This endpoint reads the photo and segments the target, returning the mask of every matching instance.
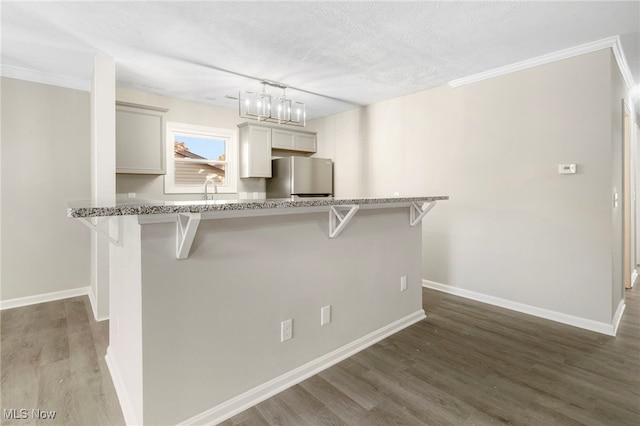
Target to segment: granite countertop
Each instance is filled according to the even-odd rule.
[[[214,212],[219,211],[232,211],[266,209],[317,207],[337,205],[364,205],[387,204],[407,204],[414,202],[422,203],[449,199],[449,196],[420,196],[416,197],[362,198],[307,198],[227,200],[164,201],[137,199],[119,199],[114,203],[100,203],[89,200],[68,201],[67,216],[73,218],[138,215]]]

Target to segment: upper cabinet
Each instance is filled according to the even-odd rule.
[[[283,150],[310,153],[315,153],[317,149],[317,137],[315,132],[290,130],[262,124],[243,123],[239,125],[240,155],[240,178],[260,177],[271,178],[271,150]]]
[[[286,129],[272,128],[272,149],[278,149],[311,153],[315,153],[317,150],[317,137],[315,132],[301,131],[295,131]]]
[[[271,159],[272,133],[270,128],[244,123],[239,126],[240,178],[266,177],[271,177]]]
[[[168,110],[163,108],[120,102],[116,102],[116,173],[143,174],[161,175],[166,173],[165,168],[164,125],[164,115]]]

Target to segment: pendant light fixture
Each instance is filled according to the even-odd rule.
[[[295,101],[287,98],[286,93],[287,86],[280,83],[262,80],[262,92],[240,91],[238,99],[239,105],[239,114],[241,118],[245,118],[274,123],[302,127],[306,126],[306,117],[305,104],[301,102]],[[266,90],[267,86],[274,88],[282,89],[282,95],[279,97],[272,97]]]

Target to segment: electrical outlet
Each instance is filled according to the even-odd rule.
[[[292,319],[288,319],[281,322],[281,342],[283,342],[292,339],[293,323]]]
[[[400,291],[403,292],[407,290],[407,277],[405,276],[401,276],[400,279]]]
[[[321,326],[328,325],[331,321],[331,305],[328,305],[321,308]]]

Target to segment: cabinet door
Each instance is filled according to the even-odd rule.
[[[271,177],[271,147],[272,143],[271,136],[271,129],[249,125],[241,129],[241,169],[240,178],[261,177]]]
[[[303,133],[296,133],[295,135],[294,142],[295,150],[307,152],[317,152],[317,140],[316,135],[309,134]]]
[[[129,104],[117,104],[116,109],[116,173],[147,174],[165,174],[164,125],[164,110],[149,108],[142,106],[133,106]]]
[[[272,129],[272,148],[276,149],[295,150],[294,136],[295,136],[294,132],[280,129]]]

